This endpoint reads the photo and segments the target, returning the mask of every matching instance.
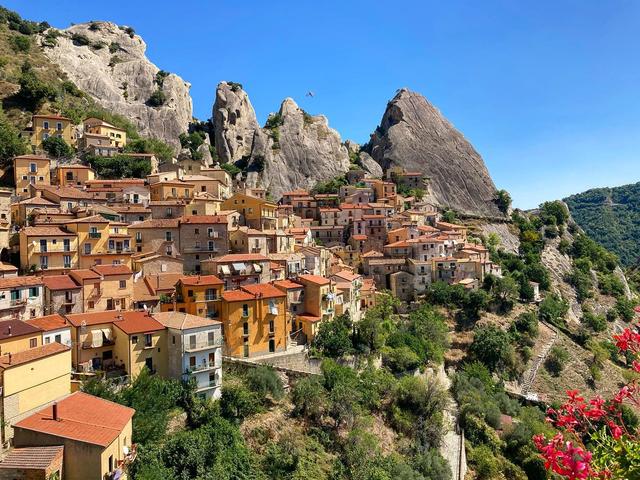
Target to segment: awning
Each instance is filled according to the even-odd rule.
[[[255,271],[259,273],[262,271],[262,268],[260,264],[254,263],[253,266]]]
[[[112,339],[112,332],[110,328],[103,328],[105,329],[101,329],[102,333],[107,341],[111,341]]]
[[[245,263],[232,263],[234,270],[239,271],[237,272],[242,271],[246,269],[246,267]]]
[[[231,274],[230,269],[227,265],[222,265],[221,268],[222,273],[226,275],[230,275]]]
[[[91,347],[95,348],[100,347],[103,345],[103,338],[102,331],[98,329],[99,330],[93,330],[90,332],[91,338]]]

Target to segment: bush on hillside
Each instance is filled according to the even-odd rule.
[[[46,139],[42,142],[42,147],[47,154],[51,157],[58,159],[66,158],[67,159],[71,158],[75,154],[74,150],[63,138],[55,136],[51,136]]]
[[[567,350],[560,346],[556,345],[551,348],[551,349],[544,363],[545,367],[552,375],[557,376],[561,373],[564,368],[569,357]]]

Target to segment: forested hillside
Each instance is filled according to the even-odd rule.
[[[638,239],[640,232],[640,183],[636,183],[618,187],[593,189],[579,194],[573,195],[565,199],[574,219],[578,224],[589,236],[608,249],[618,255],[622,264],[629,267],[637,264],[640,258],[640,243]]]

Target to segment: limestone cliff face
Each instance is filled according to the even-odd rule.
[[[187,131],[188,124],[192,119],[192,102],[189,92],[190,85],[175,74],[169,74],[163,78],[161,89],[167,99],[162,106],[154,107],[147,104],[148,100],[160,86],[155,78],[159,68],[145,57],[146,45],[142,38],[111,22],[92,22],[72,26],[62,31],[63,35],[57,38],[57,46],[43,49],[48,58],[59,66],[80,89],[89,94],[103,107],[128,118],[136,125],[142,135],[159,138],[177,147],[179,134]]]
[[[225,163],[238,161],[243,158],[248,158],[251,154],[254,137],[259,128],[255,112],[246,93],[238,84],[222,82],[217,86],[215,102],[213,106],[212,116],[214,132],[214,142],[217,154],[221,162]]]
[[[329,127],[327,119],[323,115],[308,116],[292,99],[288,98],[283,101],[278,113],[266,127],[257,131],[254,140],[249,166],[248,184],[266,188],[274,198],[279,198],[283,192],[297,188],[311,188],[318,182],[330,180],[347,172],[350,164],[348,152],[337,132]]]
[[[385,169],[394,166],[399,166],[408,171],[419,171],[431,178],[431,187],[432,201],[443,207],[451,208],[463,213],[491,217],[503,217],[493,200],[496,188],[480,155],[464,137],[438,110],[421,95],[402,88],[388,104],[380,125],[372,135],[369,144],[363,148]]]

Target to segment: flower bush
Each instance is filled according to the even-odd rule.
[[[541,435],[534,436],[533,441],[544,459],[547,470],[569,480],[596,479],[640,479],[640,439],[636,427],[624,419],[624,406],[640,407],[640,391],[635,379],[626,384],[611,398],[606,400],[600,396],[587,400],[576,390],[567,391],[567,401],[558,408],[548,408],[547,419],[559,432],[550,440]],[[626,328],[622,333],[613,336],[619,351],[625,355],[634,371],[640,373],[640,325],[632,328]]]

